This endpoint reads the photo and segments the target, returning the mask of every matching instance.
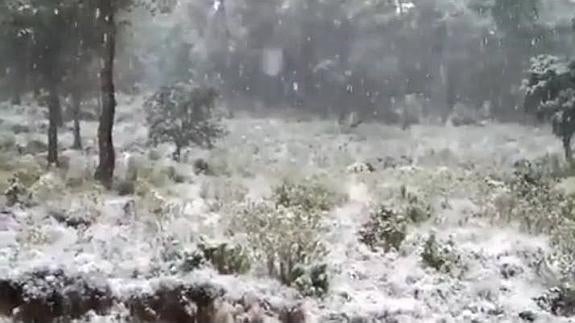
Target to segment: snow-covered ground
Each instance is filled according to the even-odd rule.
[[[125,209],[132,197],[122,197],[109,193],[89,193],[95,190],[87,184],[77,188],[55,185],[78,173],[89,172],[93,166],[92,157],[67,151],[62,154],[70,157],[69,170],[51,175],[55,184],[40,205],[29,208],[6,208],[0,215],[0,278],[16,278],[39,268],[62,269],[70,275],[79,274],[109,285],[118,298],[151,290],[156,284],[176,281],[212,283],[225,289],[225,298],[231,302],[253,298],[276,306],[300,304],[306,314],[307,322],[521,322],[528,311],[539,322],[572,322],[567,318],[555,317],[539,308],[533,299],[554,285],[553,273],[542,273],[537,263],[550,251],[548,237],[527,235],[513,225],[475,215],[481,207],[473,197],[473,188],[465,185],[442,187],[442,176],[469,176],[509,170],[516,160],[560,153],[561,147],[548,129],[538,129],[510,124],[462,127],[414,126],[406,131],[390,126],[367,123],[345,133],[334,121],[296,121],[268,118],[239,117],[226,122],[230,133],[212,152],[192,148],[180,165],[168,161],[169,147],[159,147],[154,153],[162,156],[154,162],[154,170],[171,165],[186,179],[177,183],[169,181],[157,191],[173,208],[154,217],[138,211],[140,206],[155,201],[136,201],[135,212]],[[348,200],[325,216],[326,232],[319,233],[329,252],[326,258],[330,279],[330,290],[324,298],[306,298],[255,270],[242,275],[220,275],[210,267],[186,273],[170,272],[169,264],[161,263],[162,255],[175,239],[178,248],[194,249],[199,237],[224,238],[229,221],[225,206],[235,189],[246,188],[248,198],[264,197],[282,177],[297,177],[322,173],[335,189],[348,195]],[[435,207],[433,218],[409,227],[407,237],[399,251],[375,252],[358,241],[358,232],[367,219],[370,205],[381,201],[385,187],[403,185],[412,190],[437,193],[431,203],[438,204],[439,190],[444,188],[449,207]],[[125,154],[137,155],[140,164],[151,163],[149,149],[145,148],[146,130],[139,112],[142,100],[121,98],[115,136],[119,152],[119,177],[125,170]],[[457,274],[439,272],[422,264],[421,252],[426,239],[433,231],[439,241],[451,241],[462,268]],[[75,226],[55,219],[49,212],[71,212],[91,219],[90,226]],[[193,175],[191,162],[200,156],[217,169],[216,176]],[[122,322],[127,309],[119,307],[109,316],[90,315],[86,320],[97,322]],[[350,164],[368,162],[375,166],[375,172],[360,174],[347,171]],[[86,146],[94,146],[95,123],[83,123]],[[412,164],[393,168],[384,168],[385,159],[400,160],[402,155],[411,158]],[[22,116],[3,112],[1,128],[8,132],[6,124],[22,122]],[[71,144],[70,133],[61,135],[63,148]],[[225,207],[213,207],[212,200],[217,195]],[[18,134],[18,141],[28,141],[32,134]]]

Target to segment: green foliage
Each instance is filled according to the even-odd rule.
[[[563,220],[563,215],[565,211],[561,207],[565,205],[565,196],[556,188],[558,180],[551,177],[540,173],[531,167],[517,169],[511,180],[507,184],[511,193],[510,200],[511,205],[504,211],[508,214],[500,214],[500,217],[512,221],[518,221],[523,229],[531,233],[551,233]]]
[[[266,270],[270,276],[278,279],[284,284],[291,286],[297,278],[301,276],[298,272],[312,264],[321,260],[325,254],[325,249],[320,239],[320,234],[323,230],[322,223],[323,212],[317,210],[306,210],[299,206],[292,206],[288,207],[278,204],[274,201],[267,200],[259,202],[246,202],[236,206],[236,215],[231,227],[235,233],[243,232],[246,237],[249,247],[256,259],[262,259],[265,263]]]
[[[525,108],[528,112],[534,112],[542,119],[548,119],[551,121],[553,133],[558,137],[562,139],[565,151],[566,158],[570,160],[572,156],[571,147],[571,139],[575,131],[575,63],[571,63],[561,60],[556,57],[547,55],[541,55],[532,59],[531,66],[529,72],[529,79],[524,82],[524,89],[526,93]]]
[[[181,149],[193,144],[212,149],[214,140],[224,136],[226,132],[215,113],[215,104],[218,94],[214,88],[196,85],[189,83],[178,83],[173,85],[164,87],[145,102],[146,120],[149,127],[149,137],[153,144],[168,142],[172,143],[177,147],[173,157],[179,161]]]
[[[202,252],[204,258],[213,265],[216,270],[221,274],[240,274],[249,271],[251,264],[245,248],[240,245],[235,245],[224,242],[222,243],[215,243],[203,242],[198,245],[198,249]]]
[[[571,88],[560,91],[555,99],[545,102],[541,108],[549,111],[545,113],[551,115],[552,132],[559,138],[571,138],[575,132],[575,88]]]
[[[428,220],[433,214],[433,207],[423,198],[419,195],[413,192],[408,191],[406,187],[402,186],[400,189],[401,195],[400,205],[401,213],[405,215],[403,216],[408,219],[413,223],[419,223]]]
[[[278,207],[281,206],[287,208],[296,207],[301,208],[305,211],[313,212],[320,211],[328,211],[336,205],[342,198],[342,197],[332,190],[328,189],[325,185],[318,181],[313,179],[307,179],[296,183],[285,179],[285,181],[274,189],[272,198]]]
[[[326,294],[329,289],[329,276],[327,272],[327,264],[320,264],[318,265],[313,265],[306,267],[299,266],[295,268],[290,279],[289,285],[294,286],[303,296],[320,297]]]
[[[381,205],[371,212],[369,221],[365,223],[359,233],[361,242],[367,245],[374,250],[381,248],[387,252],[394,249],[398,251],[407,234],[407,221],[405,217],[397,213],[388,207]]]
[[[25,198],[27,194],[27,190],[20,182],[17,177],[14,177],[9,180],[9,187],[5,190],[4,194],[6,201],[7,206],[12,206],[17,204],[23,202],[23,198]]]
[[[441,242],[437,240],[435,234],[431,234],[426,241],[421,255],[421,259],[425,265],[441,272],[452,274],[456,274],[455,270],[462,266],[460,258],[455,250],[453,241]]]

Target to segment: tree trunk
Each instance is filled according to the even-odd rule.
[[[81,100],[80,95],[77,90],[73,90],[71,95],[72,105],[73,129],[73,136],[74,140],[73,144],[72,149],[78,150],[82,150],[81,134],[80,123],[79,117],[80,119],[80,114]]]
[[[177,162],[180,162],[181,160],[181,145],[176,144],[176,146],[175,150],[172,155],[172,159]]]
[[[50,82],[48,86],[49,95],[48,100],[49,117],[48,140],[48,164],[58,166],[58,110],[60,106],[60,103],[56,87],[54,82]]]
[[[102,107],[99,122],[98,132],[99,152],[99,164],[96,171],[95,178],[101,182],[107,188],[111,188],[112,184],[115,165],[115,154],[112,135],[116,104],[115,97],[114,74],[115,42],[116,29],[115,28],[114,9],[112,0],[100,0],[100,4],[101,22],[104,28],[103,39],[100,79]]]
[[[565,157],[568,162],[572,162],[573,161],[571,143],[571,136],[567,136],[563,138],[563,146],[565,154]]]

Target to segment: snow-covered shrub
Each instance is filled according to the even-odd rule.
[[[59,199],[62,197],[62,192],[65,192],[65,184],[63,180],[59,176],[59,175],[53,172],[51,172],[41,176],[30,188],[29,191],[31,194],[31,198],[35,201],[46,201],[50,200]]]
[[[422,262],[427,266],[432,268],[440,272],[452,274],[457,274],[457,269],[462,270],[462,266],[461,259],[455,248],[453,240],[443,241],[438,241],[434,233],[432,233],[425,242],[421,257]]]
[[[400,201],[400,207],[401,211],[407,219],[414,223],[422,222],[429,219],[433,214],[433,208],[431,204],[418,194],[414,192],[408,190],[406,186],[402,186],[400,189],[401,198]]]
[[[207,161],[201,158],[197,158],[199,159],[194,160],[193,165],[194,169],[194,173],[197,175],[201,174],[205,175],[209,175],[212,174],[211,168],[210,167]]]
[[[290,286],[298,276],[294,275],[298,266],[307,266],[321,261],[325,254],[325,249],[320,239],[320,234],[323,230],[322,223],[323,213],[315,209],[306,210],[299,205],[287,207],[274,201],[267,200],[256,202],[245,202],[236,206],[235,216],[231,226],[236,232],[244,234],[253,255],[257,259],[264,259],[268,275],[277,278],[283,283]]]
[[[368,162],[356,162],[346,168],[346,172],[350,173],[351,174],[362,174],[371,173],[375,171],[375,168]]]
[[[26,155],[18,159],[15,170],[15,175],[18,179],[24,186],[28,187],[35,183],[45,172],[43,167],[30,155]]]
[[[282,206],[288,208],[293,207],[297,207],[301,208],[305,211],[327,211],[331,209],[344,198],[336,191],[327,187],[324,183],[322,183],[317,179],[307,179],[296,182],[288,180],[284,180],[281,184],[274,189],[272,198],[275,202],[277,206]]]
[[[23,230],[19,231],[16,238],[17,242],[22,246],[33,246],[47,244],[49,241],[49,237],[45,227],[35,224],[26,226]]]
[[[175,160],[179,160],[181,156],[181,150],[193,144],[211,149],[215,140],[223,136],[226,132],[215,113],[215,104],[218,94],[214,88],[187,83],[178,83],[173,85],[164,87],[145,102],[146,120],[149,127],[149,138],[155,145],[167,142],[175,144],[175,150],[173,156]]]
[[[541,296],[534,299],[538,306],[543,309],[555,315],[562,316],[571,316],[575,315],[575,289],[565,286],[552,288],[547,291]]]
[[[224,242],[214,242],[204,241],[198,244],[198,248],[201,252],[204,258],[221,274],[231,274],[244,273],[249,271],[251,265],[246,249],[240,245]]]
[[[329,289],[329,277],[327,271],[327,264],[317,264],[305,267],[303,266],[299,266],[295,268],[290,279],[293,283],[292,284],[303,296],[320,297],[326,294]]]
[[[556,188],[557,180],[549,176],[542,175],[531,168],[527,168],[516,172],[508,184],[510,192],[511,204],[507,210],[508,214],[499,214],[500,218],[519,222],[522,228],[528,232],[533,233],[549,233],[559,226],[566,219],[565,214],[568,200],[561,191]]]
[[[4,191],[4,195],[6,199],[6,206],[12,206],[25,201],[23,200],[28,198],[27,194],[27,190],[25,186],[24,186],[16,176],[9,179],[9,184],[8,188]]]
[[[360,241],[374,250],[381,248],[386,252],[394,249],[398,251],[407,234],[407,220],[403,215],[399,214],[392,209],[384,205],[380,205],[371,211],[369,220],[364,224],[359,232]]]

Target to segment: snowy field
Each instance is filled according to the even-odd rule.
[[[109,292],[110,297],[107,315],[90,311],[76,322],[139,322],[129,301],[136,295],[149,295],[162,286],[209,284],[218,290],[215,322],[242,322],[241,317],[251,317],[250,322],[279,322],[281,309],[296,308],[306,319],[283,316],[282,322],[575,322],[568,318],[555,316],[539,307],[535,299],[557,284],[556,268],[545,260],[552,252],[548,236],[529,234],[517,224],[485,210],[495,192],[485,192],[483,183],[492,175],[510,172],[515,161],[562,153],[560,143],[548,130],[509,124],[489,124],[485,126],[447,127],[417,125],[405,131],[397,127],[369,123],[345,131],[334,121],[304,121],[268,118],[238,117],[226,121],[229,133],[212,151],[190,149],[180,164],[170,161],[170,147],[147,148],[139,99],[121,98],[115,136],[118,152],[118,178],[124,178],[133,167],[138,169],[137,194],[121,196],[99,190],[88,178],[95,164],[95,122],[83,123],[84,153],[63,150],[64,168],[44,175],[29,187],[37,200],[29,206],[5,207],[0,216],[0,280],[25,282],[18,288],[32,298],[43,298],[54,288],[78,288],[78,295],[92,292],[86,285]],[[234,224],[235,209],[245,201],[265,198],[285,178],[296,179],[316,176],[327,187],[344,197],[321,217],[321,230],[310,233],[322,243],[327,253],[320,260],[328,265],[329,289],[323,297],[306,297],[265,274],[263,259],[251,254],[252,268],[241,274],[222,275],[210,264],[188,271],[180,270],[170,253],[196,250],[200,239],[245,244],[244,235]],[[388,251],[372,249],[359,241],[359,234],[374,205],[384,203],[394,208],[399,188],[414,192],[431,207],[430,218],[409,223],[401,246]],[[22,108],[9,108],[0,126],[4,143],[13,137],[21,146],[35,138],[43,140],[40,123],[34,124],[30,116],[22,117]],[[421,254],[432,233],[454,256],[451,270],[438,270],[423,263]],[[4,152],[1,160],[3,181],[14,171],[43,171],[41,157]],[[27,316],[6,302],[12,297],[0,288],[0,313]],[[86,277],[90,284],[59,285],[58,269],[70,277]],[[198,158],[206,160],[214,174],[194,174],[193,161]],[[28,125],[30,132],[12,135],[12,124]],[[61,147],[71,146],[71,131],[62,130]],[[164,322],[188,322],[184,319],[163,317]],[[49,273],[44,276],[29,276],[40,269]],[[374,171],[364,169],[368,162]]]

